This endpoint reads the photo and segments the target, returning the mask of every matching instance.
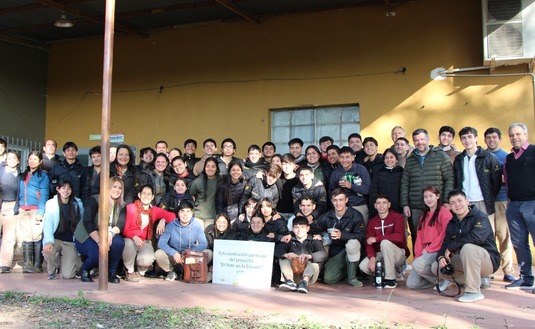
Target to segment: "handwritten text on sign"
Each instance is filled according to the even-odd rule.
[[[274,243],[270,242],[239,241],[231,240],[222,240],[216,239],[214,242],[213,265],[213,283],[251,287],[262,288],[270,288],[273,261]]]

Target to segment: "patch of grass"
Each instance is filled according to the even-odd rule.
[[[245,309],[245,315],[236,316],[227,311],[216,309],[206,309],[202,307],[180,308],[169,308],[150,306],[117,305],[100,302],[94,302],[87,299],[81,290],[75,298],[63,297],[34,296],[19,292],[11,291],[4,291],[0,296],[0,307],[7,306],[12,311],[17,308],[29,315],[25,319],[25,327],[82,329],[122,328],[126,329],[155,328],[163,329],[170,328],[229,329],[366,329],[414,328],[413,324],[378,322],[370,320],[357,320],[347,325],[335,326],[328,322],[321,323],[317,318],[296,315],[294,319],[281,320],[280,313],[274,313],[267,315],[258,313],[253,309]],[[448,316],[444,314],[444,323],[433,327],[433,329],[447,329],[446,321]],[[480,329],[477,325],[470,329]]]
[[[22,292],[6,290],[2,294],[5,299],[18,299],[16,300],[23,298],[26,294]]]

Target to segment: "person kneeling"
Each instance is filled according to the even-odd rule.
[[[500,255],[496,246],[494,233],[487,215],[474,206],[469,205],[469,201],[462,190],[452,190],[448,195],[448,201],[454,215],[447,225],[445,237],[436,259],[438,263],[433,264],[432,270],[436,275],[438,268],[442,268],[449,264],[453,265],[454,271],[451,276],[461,283],[464,283],[465,291],[463,295],[458,298],[458,302],[474,302],[485,298],[481,291],[481,276],[491,276],[498,268],[500,263]]]
[[[321,240],[315,240],[312,235],[308,234],[310,227],[306,217],[298,216],[294,218],[291,236],[291,240],[287,243],[281,243],[277,245],[276,256],[280,258],[279,263],[282,274],[286,282],[278,286],[281,291],[297,291],[303,293],[308,293],[308,285],[315,283],[319,275],[321,263],[327,259],[327,253]],[[303,276],[301,282],[296,286],[294,279],[294,274]]]
[[[363,217],[361,213],[355,209],[347,206],[348,200],[347,193],[344,189],[338,188],[332,192],[331,199],[334,208],[321,215],[317,221],[313,223],[313,234],[321,235],[327,232],[330,238],[329,257],[324,266],[324,283],[329,284],[334,284],[346,277],[349,284],[355,287],[363,287],[362,282],[357,279],[357,274],[358,266],[361,254],[361,247],[364,242],[365,236],[365,229]]]
[[[171,265],[183,265],[184,261],[182,254],[185,250],[204,251],[208,245],[202,224],[194,218],[193,205],[190,201],[183,201],[180,206],[177,219],[167,225],[164,232],[159,239],[158,246],[159,249],[155,253],[156,262],[161,269],[167,272],[166,281],[172,281],[176,280],[178,276],[177,271],[172,268]],[[211,262],[210,258],[207,263]]]
[[[367,257],[360,263],[360,269],[369,275],[375,272],[376,263],[378,258],[382,258],[385,275],[383,284],[385,288],[394,288],[397,286],[395,268],[403,265],[409,253],[406,240],[405,231],[404,219],[402,215],[390,210],[390,201],[387,195],[382,194],[378,194],[374,205],[378,214],[368,222],[366,230],[366,251]]]

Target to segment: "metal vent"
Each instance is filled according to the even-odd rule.
[[[488,25],[488,52],[491,58],[502,57],[523,57],[523,44],[522,23],[510,23],[512,24]]]
[[[531,58],[535,55],[535,0],[482,0],[482,5],[484,40],[484,60],[487,61],[492,59],[501,60],[523,60]]]
[[[488,11],[487,22],[504,21],[508,21],[513,19],[517,20],[521,20],[522,6],[522,0],[488,0]]]

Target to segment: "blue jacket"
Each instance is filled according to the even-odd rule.
[[[45,205],[49,197],[49,177],[45,171],[38,170],[29,179],[27,185],[23,178],[23,174],[21,174],[20,186],[19,191],[19,206],[38,206],[37,214],[43,216],[45,211]]]
[[[158,242],[158,248],[166,252],[167,255],[172,256],[178,252],[180,253],[185,250],[190,249],[188,250],[202,251],[207,248],[208,245],[204,230],[200,222],[192,218],[186,226],[181,226],[179,219],[176,219],[167,225],[164,232],[161,236]]]
[[[58,201],[58,196],[56,195],[51,199],[46,202],[44,219],[43,226],[43,238],[42,240],[43,246],[50,243],[53,245],[55,240],[54,235],[59,225],[60,217],[60,211]],[[78,221],[83,217],[84,210],[82,202],[80,199],[75,197],[75,203],[78,207],[79,216]]]

